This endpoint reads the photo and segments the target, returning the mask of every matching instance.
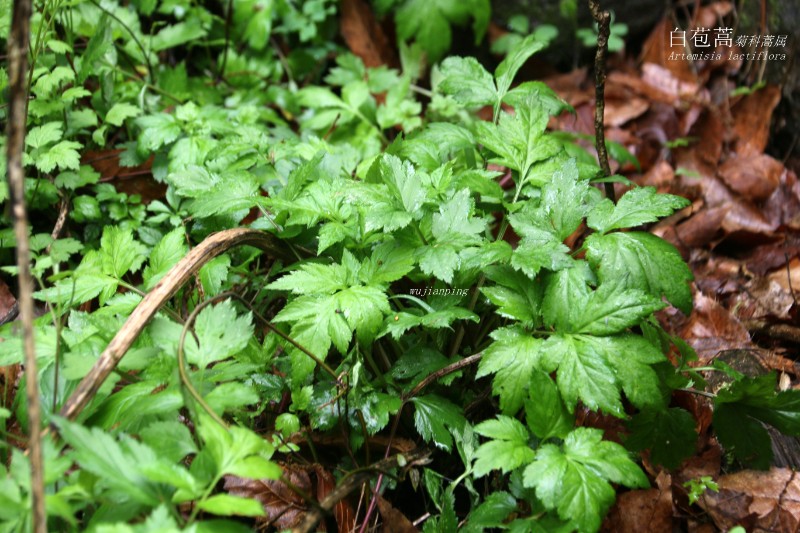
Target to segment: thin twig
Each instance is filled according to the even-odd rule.
[[[426,387],[430,384],[445,376],[469,366],[478,361],[482,358],[483,353],[478,353],[467,357],[434,372],[429,375],[421,381],[409,392],[403,395],[403,400],[407,401],[414,397]]]
[[[595,59],[595,144],[599,163],[605,178],[611,176],[611,172],[605,143],[604,124],[604,88],[606,77],[606,62],[608,42],[610,31],[610,13],[601,10],[598,0],[589,0],[589,5],[592,15],[598,26],[597,49]],[[613,183],[605,182],[604,186],[606,197],[612,201],[616,201]]]
[[[34,320],[33,294],[33,281],[30,270],[30,247],[28,237],[28,223],[24,192],[24,174],[22,158],[26,129],[27,103],[27,82],[25,78],[30,41],[30,18],[32,10],[31,0],[15,0],[11,28],[7,47],[9,57],[8,74],[10,87],[7,132],[7,172],[16,241],[19,293],[18,301],[22,328],[26,381],[27,410],[29,431],[28,447],[31,469],[31,492],[33,512],[32,520],[34,533],[45,533],[47,529],[47,519],[45,503],[41,432],[41,415],[33,324]]]

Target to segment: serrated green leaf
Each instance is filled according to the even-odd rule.
[[[573,267],[562,269],[553,273],[549,273],[543,278],[544,294],[542,305],[542,311],[545,322],[560,331],[569,331],[570,326],[574,323],[576,318],[590,297],[590,292],[588,284],[591,279],[592,274],[585,261],[573,262]]]
[[[492,162],[518,171],[521,183],[530,183],[536,186],[543,186],[547,181],[530,181],[529,176],[535,164],[551,158],[563,150],[561,143],[544,133],[549,117],[535,98],[531,96],[525,104],[517,108],[515,114],[501,113],[498,124],[487,122],[478,122],[475,127],[477,141],[499,156],[491,159]]]
[[[48,173],[57,167],[61,170],[71,169],[78,170],[80,166],[80,155],[77,150],[82,148],[82,144],[74,141],[68,141],[64,140],[48,148],[42,153],[38,154],[34,161],[36,168],[43,172]]]
[[[674,246],[651,234],[636,232],[617,232],[604,235],[594,234],[586,239],[587,258],[597,273],[601,284],[608,282],[620,284],[620,288],[640,289],[657,298],[666,297],[670,303],[685,313],[690,313],[692,306],[692,296],[689,281],[693,280],[693,275]]]
[[[197,316],[194,326],[195,332],[199,341],[199,347],[192,343],[186,344],[186,356],[188,361],[202,369],[212,363],[229,357],[243,350],[248,343],[253,333],[253,328],[250,313],[242,316],[238,316],[231,302],[227,300],[213,306],[205,307]]]
[[[420,269],[426,274],[431,275],[447,283],[452,282],[454,272],[460,265],[460,260],[458,254],[453,246],[442,244],[429,246],[424,249],[420,257],[419,262]]]
[[[557,383],[563,399],[570,412],[574,411],[577,401],[581,400],[588,408],[594,410],[601,409],[616,416],[624,416],[614,371],[604,352],[598,352],[597,347],[589,337],[557,334],[548,338],[541,347],[541,368],[548,373],[558,369]]]
[[[166,234],[156,245],[150,253],[148,266],[144,268],[142,276],[144,283],[145,289],[149,290],[186,254],[188,250],[185,233],[183,228],[178,228]]]
[[[114,226],[107,226],[102,233],[100,250],[103,273],[120,280],[129,271],[137,271],[146,257],[146,246],[134,240],[132,230]]]
[[[140,470],[139,465],[156,462],[157,458],[156,453],[150,448],[125,435],[119,443],[110,435],[98,428],[88,429],[60,418],[55,421],[59,427],[61,437],[73,448],[72,455],[82,468],[98,477],[104,485],[141,504],[152,506],[158,505],[163,495],[157,485],[146,478]]]
[[[140,108],[129,103],[124,102],[120,102],[113,105],[106,115],[105,120],[106,123],[116,126],[122,126],[123,122],[128,118],[139,116],[142,112]]]
[[[498,306],[497,313],[505,317],[518,320],[525,325],[538,325],[541,320],[541,310],[543,294],[541,283],[533,283],[524,275],[505,266],[491,268],[486,271],[487,278],[498,284],[497,286],[483,287],[482,292],[493,304]]]
[[[654,187],[637,187],[630,190],[620,198],[615,206],[608,198],[596,205],[587,218],[587,225],[601,233],[605,233],[614,229],[634,227],[645,223],[654,222],[663,217],[671,215],[676,209],[680,209],[687,206],[690,202],[684,198],[668,194],[659,194]]]
[[[535,488],[537,496],[547,508],[556,510],[562,519],[574,521],[580,531],[595,531],[599,529],[603,517],[615,500],[615,492],[609,482],[619,483],[631,487],[648,487],[648,481],[641,469],[629,458],[625,450],[618,444],[602,440],[602,430],[581,427],[574,430],[566,437],[562,449],[552,444],[544,444],[537,450],[535,459],[524,471],[524,485]]]
[[[182,132],[181,127],[174,115],[163,113],[139,117],[136,121],[137,126],[142,130],[139,137],[139,147],[145,151],[154,151],[163,146],[170,144],[179,138]]]
[[[752,467],[764,469],[769,467],[772,457],[771,440],[762,423],[768,424],[788,435],[800,435],[800,391],[792,390],[776,392],[776,377],[775,372],[755,377],[743,377],[719,390],[714,402],[714,427],[723,446],[732,450],[737,459]]]
[[[141,430],[140,435],[144,443],[153,448],[158,450],[159,455],[172,462],[176,462],[180,461],[190,454],[197,453],[197,448],[191,434],[186,426],[176,421],[159,421],[151,424]]]
[[[440,69],[442,79],[437,88],[445,93],[450,95],[457,101],[466,107],[472,108],[487,105],[495,105],[498,100],[498,93],[492,76],[474,57],[449,57],[442,62]]]
[[[556,385],[548,375],[540,371],[534,371],[531,375],[529,387],[529,396],[524,401],[527,424],[531,431],[541,440],[546,440],[552,437],[564,438],[574,426],[574,418],[566,408],[562,402]]]
[[[496,113],[499,108],[500,102],[508,91],[518,71],[531,56],[544,48],[546,44],[537,38],[536,34],[531,34],[520,41],[507,55],[504,60],[500,63],[495,71],[495,77],[497,81],[497,93],[499,100],[494,104],[496,108]]]
[[[63,135],[62,124],[59,120],[54,122],[50,122],[30,129],[25,138],[25,144],[34,149],[41,148],[62,138]]]
[[[538,368],[539,361],[542,356],[543,341],[532,336],[521,329],[513,328],[496,329],[491,335],[495,340],[485,351],[478,370],[477,377],[495,374],[492,384],[493,394],[500,396],[500,405],[503,412],[509,414],[515,413],[519,410],[528,394],[528,390],[534,369]]]
[[[615,284],[600,284],[598,289],[592,293],[580,311],[575,317],[570,331],[595,335],[613,335],[636,325],[656,311],[667,306],[663,301],[637,289],[620,290]]]
[[[300,266],[300,268],[268,285],[266,289],[290,291],[295,294],[332,294],[348,287],[349,283],[354,278],[354,273],[348,273],[346,267],[340,264],[325,265],[317,263],[308,263]]]
[[[481,477],[487,474],[492,470],[497,469],[507,473],[533,460],[536,452],[527,444],[530,436],[524,425],[510,416],[498,415],[497,419],[490,419],[475,426],[474,431],[482,436],[492,439],[479,447],[476,451],[476,460],[473,467],[473,472],[476,477]]]
[[[626,447],[637,452],[649,449],[651,461],[670,469],[677,468],[683,460],[693,455],[698,435],[695,429],[695,420],[690,413],[680,408],[670,408],[665,410],[645,410],[635,415],[628,424],[631,434],[625,442]]]
[[[474,313],[463,308],[453,306],[427,313],[420,313],[415,314],[411,312],[402,311],[388,317],[385,322],[383,330],[378,336],[380,337],[390,333],[394,339],[398,339],[408,330],[415,327],[421,327],[431,329],[451,328],[451,324],[457,320],[469,320],[475,323],[480,321],[479,317]]]
[[[460,408],[449,401],[436,395],[431,394],[412,398],[411,401],[415,407],[414,420],[416,428],[424,440],[428,442],[433,441],[435,446],[449,452],[453,441],[449,428],[456,431],[461,431],[466,422]]]
[[[480,505],[471,512],[467,519],[467,523],[464,530],[468,532],[473,532],[485,531],[492,528],[498,528],[505,525],[506,520],[510,514],[517,509],[517,500],[510,494],[503,491],[497,491],[489,494]]]

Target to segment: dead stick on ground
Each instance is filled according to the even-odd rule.
[[[111,341],[91,370],[83,379],[62,408],[60,415],[68,419],[74,419],[89,402],[119,362],[152,317],[201,267],[215,257],[231,248],[242,245],[255,246],[277,258],[292,259],[288,249],[275,237],[267,233],[246,228],[237,228],[218,232],[211,235],[194,248],[162,278],[160,282],[146,295]]]
[[[606,77],[606,61],[610,28],[610,13],[601,10],[598,0],[589,0],[589,5],[592,15],[598,26],[597,49],[595,59],[595,118],[594,122],[595,130],[595,144],[599,163],[605,178],[611,177],[611,172],[605,143],[604,124],[604,88]],[[615,195],[613,183],[604,183],[606,197],[615,202]]]
[[[14,5],[12,23],[7,47],[9,63],[8,71],[10,92],[7,131],[7,172],[16,240],[19,293],[18,302],[22,326],[26,381],[26,388],[29,434],[28,450],[31,468],[31,489],[33,509],[33,532],[38,533],[47,532],[47,518],[45,504],[43,464],[41,445],[41,417],[33,324],[34,319],[33,296],[33,283],[30,270],[30,251],[28,237],[28,224],[24,193],[24,174],[22,158],[26,128],[27,104],[27,82],[25,74],[27,69],[27,57],[29,50],[29,28],[31,12],[31,0],[15,0]]]

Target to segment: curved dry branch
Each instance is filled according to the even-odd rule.
[[[71,420],[75,418],[89,402],[147,324],[156,313],[201,267],[220,254],[236,246],[247,245],[257,247],[275,258],[292,259],[287,249],[275,236],[259,231],[246,228],[236,228],[215,233],[209,236],[193,249],[167,273],[157,285],[146,295],[108,345],[90,371],[83,379],[64,405],[60,413],[64,417]]]

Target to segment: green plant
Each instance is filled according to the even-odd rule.
[[[615,23],[613,12],[612,13],[609,38],[608,39],[608,50],[611,52],[619,52],[623,50],[625,45],[624,37],[628,34],[628,26],[623,23]],[[576,29],[576,36],[585,47],[595,47],[597,42],[597,23],[594,24],[592,28],[580,28]]]
[[[689,503],[692,504],[696,503],[704,495],[706,491],[710,490],[715,492],[719,492],[719,486],[713,479],[711,476],[701,476],[701,477],[687,481],[684,485],[689,491],[688,493]]]
[[[421,481],[429,500],[426,531],[506,529],[596,530],[616,494],[612,484],[635,488],[649,485],[633,454],[648,449],[651,461],[672,468],[693,452],[696,438],[692,414],[669,403],[673,389],[705,393],[689,346],[664,332],[653,314],[671,304],[686,314],[691,310],[690,272],[674,247],[642,229],[688,204],[684,199],[635,186],[613,204],[594,185],[609,180],[571,135],[546,131],[549,118],[570,107],[539,81],[512,85],[522,65],[547,44],[540,34],[508,40],[505,59],[490,73],[474,58],[448,57],[433,71],[431,92],[412,85],[411,73],[364,65],[326,41],[333,19],[334,2],[231,2],[213,6],[141,0],[128,5],[77,0],[69,3],[48,2],[34,21],[35,60],[27,146],[28,204],[37,215],[31,237],[41,314],[35,323],[42,405],[63,439],[44,438],[50,527],[55,530],[186,531],[249,531],[239,517],[263,516],[268,510],[252,498],[233,495],[225,481],[243,478],[278,480],[296,462],[326,460],[316,447],[323,436],[342,440],[330,469],[349,474],[372,462],[379,431],[389,440],[379,452],[390,456],[401,437],[432,446],[435,458],[422,470]],[[148,325],[75,422],[56,415],[137,305],[195,245],[214,231],[245,225],[273,234],[285,247],[288,262],[244,246],[207,261]],[[731,382],[714,395],[719,440],[743,463],[766,466],[770,441],[761,423],[798,433],[797,391],[775,392],[775,375],[749,379],[721,366]],[[26,398],[20,393],[0,410],[3,433],[0,479],[0,532],[27,528],[31,488],[26,476],[27,458],[15,445],[16,426],[27,430]],[[117,147],[121,167],[146,164],[166,193],[154,202],[120,192],[80,157],[85,149]],[[467,8],[410,2],[400,8],[429,14],[405,35],[438,54],[448,46],[437,28],[469,20]],[[623,419],[629,431],[624,446],[605,439],[599,429],[574,426],[578,407]],[[11,324],[0,326],[0,366],[20,363],[22,343]],[[0,253],[8,258],[15,244],[4,217]],[[63,205],[69,214],[59,232],[54,208]],[[394,487],[400,481],[382,474],[374,488]],[[481,122],[473,111],[489,106],[494,120]],[[631,155],[611,144],[613,157],[625,162]]]

